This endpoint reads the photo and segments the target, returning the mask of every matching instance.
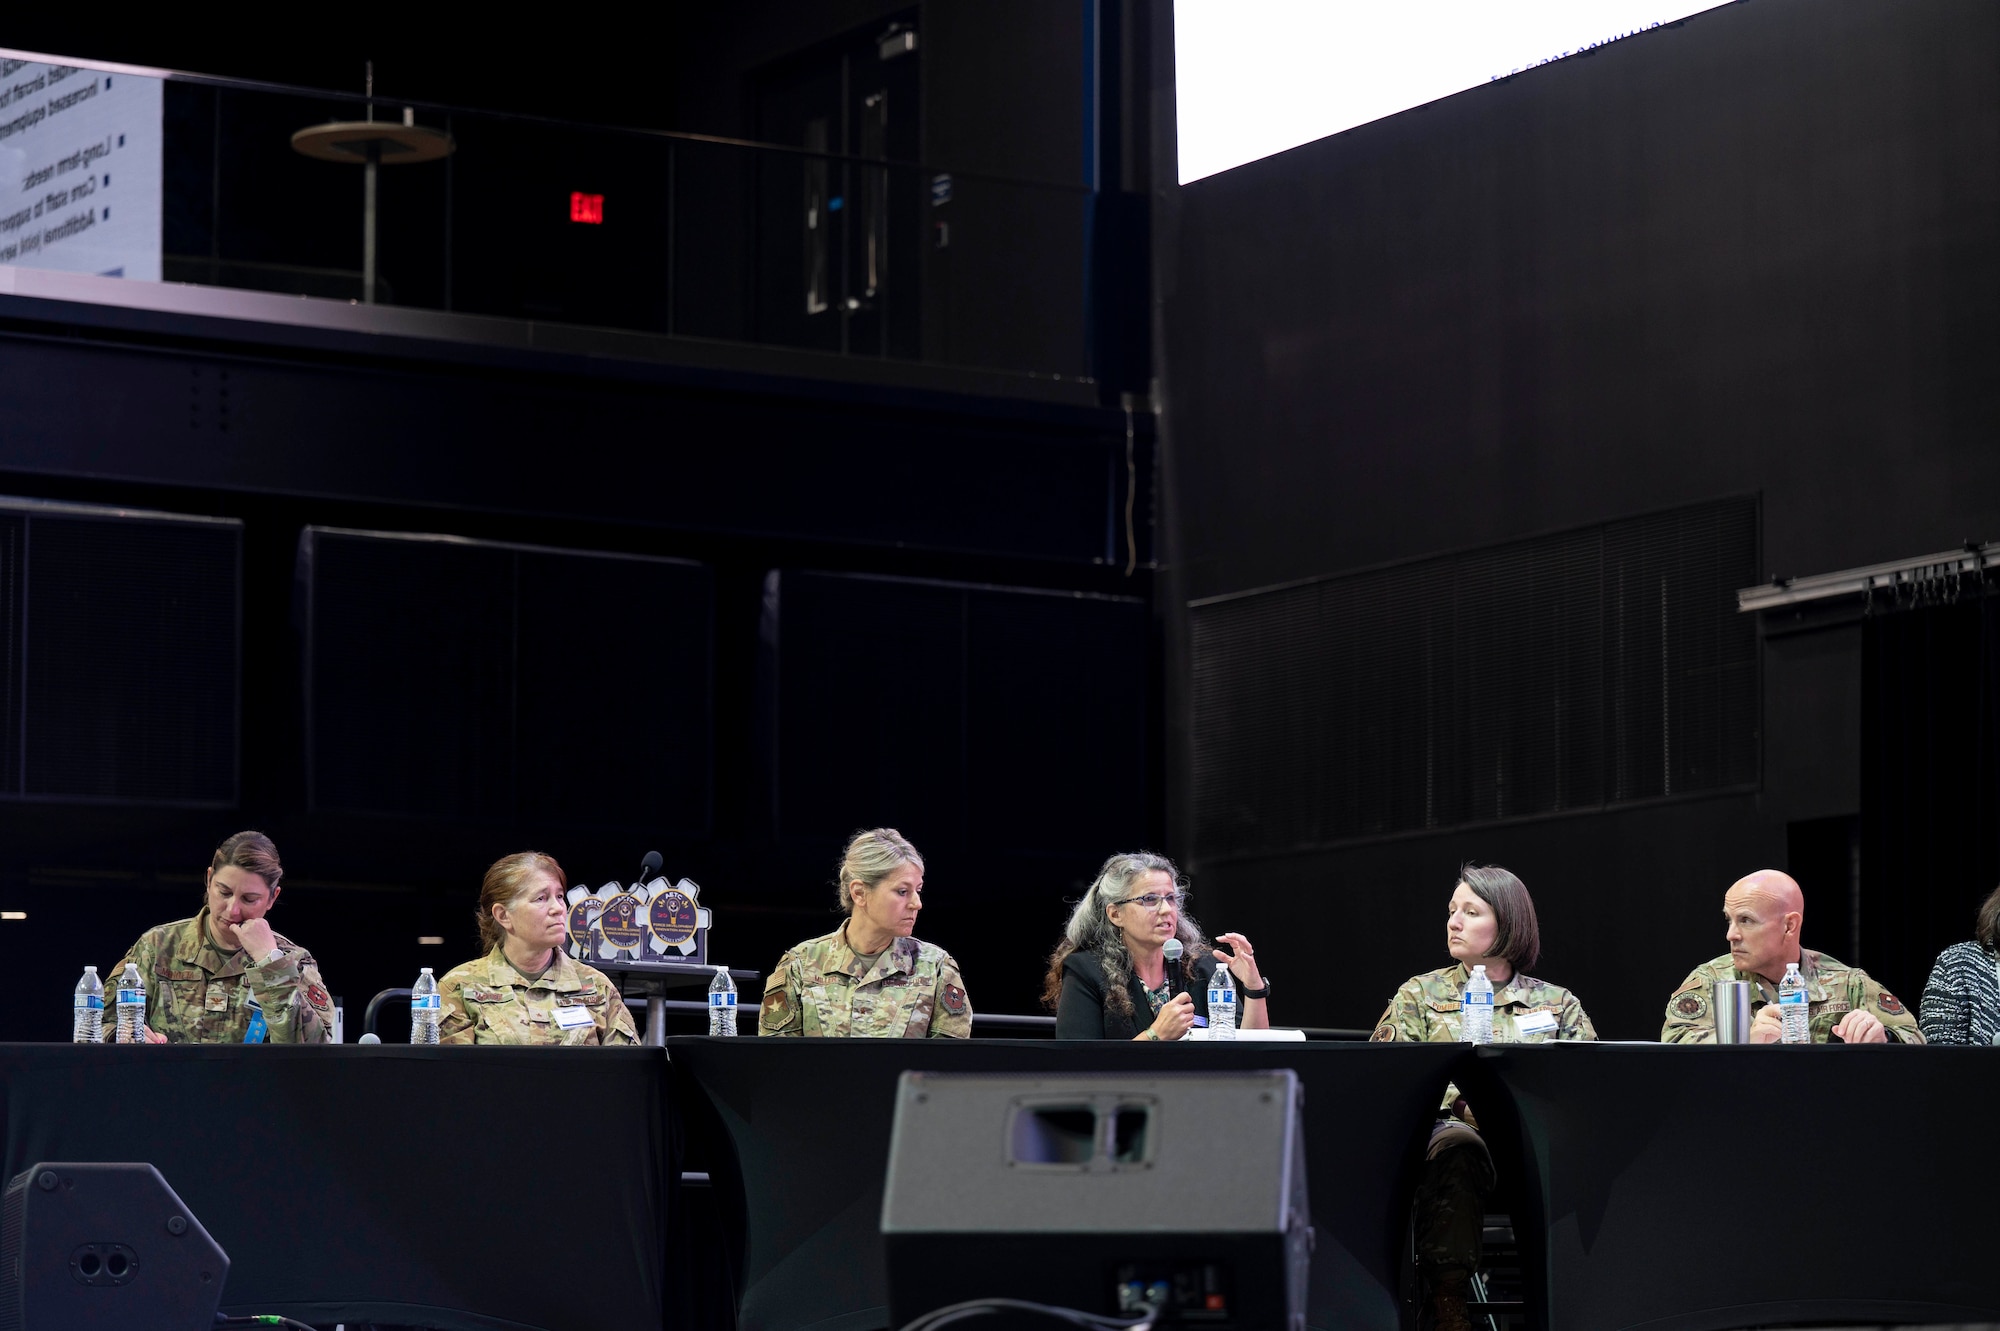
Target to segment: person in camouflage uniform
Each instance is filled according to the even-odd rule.
[[[146,986],[145,1038],[150,1042],[245,1043],[327,1043],[333,1039],[334,1013],[332,1002],[311,953],[271,929],[264,917],[278,899],[283,872],[274,844],[259,832],[246,831],[227,838],[215,852],[205,879],[205,904],[197,916],[150,928],[104,976],[113,991],[128,962],[135,965]]]
[[[1863,971],[1801,946],[1804,895],[1795,880],[1778,870],[1760,870],[1734,883],[1724,898],[1729,953],[1696,967],[1668,999],[1661,1036],[1663,1043],[1714,1043],[1716,1036],[1713,997],[1718,981],[1747,980],[1754,989],[1751,1040],[1757,1043],[1778,1043],[1783,1031],[1776,998],[1787,964],[1797,963],[1807,986],[1811,1040],[1827,1044],[1836,1035],[1842,1043],[1924,1043],[1916,1015]]]
[[[922,901],[923,860],[912,845],[892,828],[858,833],[845,848],[837,880],[839,899],[850,915],[835,932],[799,944],[781,956],[768,981],[759,1014],[758,1034],[766,1036],[969,1038],[973,1013],[956,963],[946,951],[912,936]]]
[[[1370,1036],[1375,1041],[1456,1042],[1462,1039],[1462,995],[1474,965],[1484,965],[1494,986],[1493,1041],[1536,1042],[1554,1039],[1596,1040],[1596,1032],[1578,999],[1567,990],[1521,973],[1517,967],[1533,964],[1539,955],[1539,928],[1532,901],[1520,879],[1502,868],[1464,865],[1449,906],[1447,948],[1456,959],[1452,966],[1410,978],[1395,993]],[[1492,1162],[1472,1111],[1455,1086],[1447,1086],[1434,1124],[1412,1206],[1418,1263],[1424,1294],[1424,1324],[1438,1331],[1470,1331],[1465,1295],[1481,1258],[1485,1200],[1497,1183]]]
[[[478,922],[487,955],[454,968],[439,980],[439,1043],[588,1046],[638,1044],[636,1025],[615,984],[604,973],[563,953],[568,924],[567,877],[554,858],[534,851],[504,857],[489,867],[482,884]]]

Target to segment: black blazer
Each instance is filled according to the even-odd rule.
[[[1101,961],[1095,952],[1073,952],[1066,958],[1057,1014],[1056,1039],[1132,1039],[1153,1023],[1152,1011],[1141,981],[1133,975],[1126,986],[1131,1006],[1130,1017],[1108,1009],[1104,1003],[1105,981]],[[1193,999],[1197,1025],[1207,1025],[1206,995],[1208,979],[1218,963],[1213,953],[1195,959],[1186,966],[1187,988]]]

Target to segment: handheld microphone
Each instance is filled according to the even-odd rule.
[[[1162,951],[1165,962],[1170,996],[1184,992],[1184,979],[1181,959],[1184,951],[1182,943],[1176,938],[1170,938],[1164,943]]]
[[[641,888],[660,872],[664,861],[659,851],[648,851],[644,857],[640,871],[634,884],[635,888]]]

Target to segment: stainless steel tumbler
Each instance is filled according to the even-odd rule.
[[[1718,1044],[1746,1044],[1750,1042],[1750,1029],[1755,996],[1749,981],[1716,981],[1714,987],[1713,1002]]]

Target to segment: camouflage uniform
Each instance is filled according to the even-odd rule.
[[[1909,1044],[1924,1044],[1917,1017],[1866,973],[1813,950],[1802,950],[1799,969],[1807,984],[1811,1040],[1816,1043],[1827,1042],[1833,1029],[1848,1011],[1859,1008],[1878,1018],[1891,1040]],[[1738,970],[1726,954],[1696,968],[1668,1000],[1661,1036],[1662,1043],[1712,1043],[1716,1040],[1713,1007],[1714,986],[1718,981],[1743,980],[1753,983],[1753,1012],[1777,999],[1776,987],[1760,976]]]
[[[440,1044],[493,1044],[585,1046],[638,1044],[637,1028],[615,984],[603,973],[556,950],[553,964],[540,976],[531,980],[514,967],[497,944],[485,957],[454,968],[440,979]],[[581,1009],[589,1014],[589,1024],[566,1029],[558,1022],[558,1009]]]
[[[973,1015],[955,960],[941,949],[911,937],[898,938],[873,959],[860,957],[847,945],[845,923],[831,934],[802,943],[783,955],[769,979],[758,1018],[760,1036],[952,1037],[968,1038]]]
[[[242,949],[225,952],[216,943],[209,928],[210,913],[205,905],[198,916],[158,926],[146,932],[105,975],[107,998],[114,1005],[117,984],[128,962],[136,964],[147,988],[146,1024],[172,1042],[242,1043],[252,1023],[252,995],[264,1014],[270,1043],[328,1043],[333,1039],[334,1008],[312,955],[281,934],[273,934],[281,955],[274,961],[253,963]]]
[[[1471,976],[1461,963],[1406,980],[1393,996],[1370,1038],[1375,1041],[1456,1042],[1461,1040],[1460,1010],[1462,993]],[[1565,989],[1517,972],[1494,992],[1493,1038],[1495,1043],[1523,1042],[1518,1019],[1531,1013],[1544,1012],[1557,1016],[1557,1027],[1548,1038],[1594,1040],[1599,1037],[1576,997]],[[1441,1111],[1474,1122],[1460,1106],[1456,1087],[1448,1087]]]
[[[1446,1088],[1413,1203],[1417,1255],[1430,1289],[1455,1288],[1462,1303],[1463,1276],[1477,1268],[1481,1255],[1484,1203],[1496,1181],[1492,1162],[1473,1116],[1454,1084]],[[1463,990],[1471,976],[1462,963],[1411,978],[1394,994],[1370,1038],[1375,1041],[1458,1042],[1462,1038],[1460,1010]],[[1523,1042],[1518,1020],[1533,1012],[1554,1014],[1558,1025],[1546,1038],[1596,1040],[1596,1031],[1575,996],[1565,989],[1517,972],[1494,991],[1493,1039],[1497,1043]]]

